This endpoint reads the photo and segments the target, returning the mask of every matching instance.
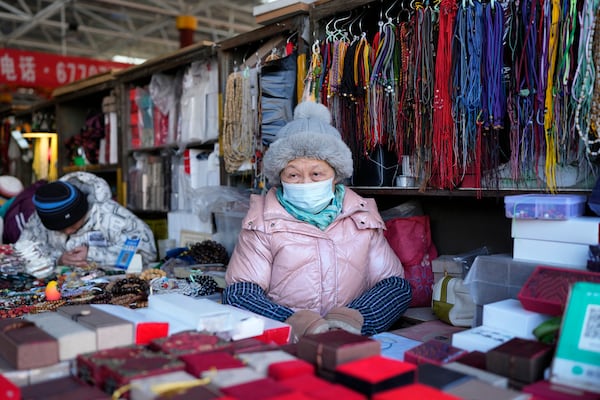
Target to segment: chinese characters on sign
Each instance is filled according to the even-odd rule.
[[[77,57],[62,56],[54,54],[10,49],[0,49],[0,84],[7,84],[21,86],[54,88],[101,73],[105,72],[111,69],[122,69],[130,66],[128,64]]]

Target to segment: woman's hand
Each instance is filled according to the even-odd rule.
[[[73,266],[84,267],[88,265],[87,256],[88,250],[88,246],[78,246],[72,250],[63,253],[57,262],[60,265],[68,265]]]

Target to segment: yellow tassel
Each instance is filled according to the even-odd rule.
[[[306,55],[307,54],[303,53],[298,55],[297,60],[297,102],[301,102],[303,96],[305,83],[304,82],[306,75]]]
[[[550,192],[555,192],[557,187],[556,178],[557,150],[555,139],[556,130],[554,125],[553,108],[554,70],[555,72],[557,53],[557,39],[559,20],[560,3],[559,0],[552,0],[551,20],[550,29],[549,42],[547,83],[545,99],[545,104],[544,127],[546,143],[545,174],[547,187]]]

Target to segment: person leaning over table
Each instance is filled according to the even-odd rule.
[[[411,289],[408,281],[404,279],[404,268],[383,235],[385,226],[374,200],[363,198],[341,183],[353,174],[353,163],[351,151],[331,123],[331,115],[325,105],[304,101],[295,108],[293,120],[282,128],[263,158],[263,172],[273,186],[266,195],[252,195],[249,209],[242,222],[242,228],[226,271],[226,287],[223,293],[224,302],[291,325],[293,341],[306,334],[322,333],[331,329],[343,329],[357,334],[372,335],[386,330],[406,311],[411,299]]]
[[[137,251],[141,256],[144,265],[156,260],[157,252],[153,234],[149,226],[130,211],[112,199],[112,194],[108,183],[102,178],[90,173],[78,171],[67,174],[56,181],[43,185],[37,189],[33,197],[35,211],[26,224],[18,242],[29,241],[37,243],[43,251],[55,260],[57,265],[67,265],[83,267],[93,264],[114,266],[127,239],[139,238]]]

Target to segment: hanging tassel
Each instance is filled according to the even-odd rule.
[[[440,5],[439,26],[439,33],[437,45],[437,53],[435,63],[435,81],[433,119],[432,169],[435,179],[432,175],[432,183],[441,188],[453,189],[454,185],[455,173],[455,156],[452,144],[454,140],[454,125],[452,117],[452,106],[450,82],[451,82],[452,48],[453,28],[457,10],[456,2],[449,0],[443,0]]]

